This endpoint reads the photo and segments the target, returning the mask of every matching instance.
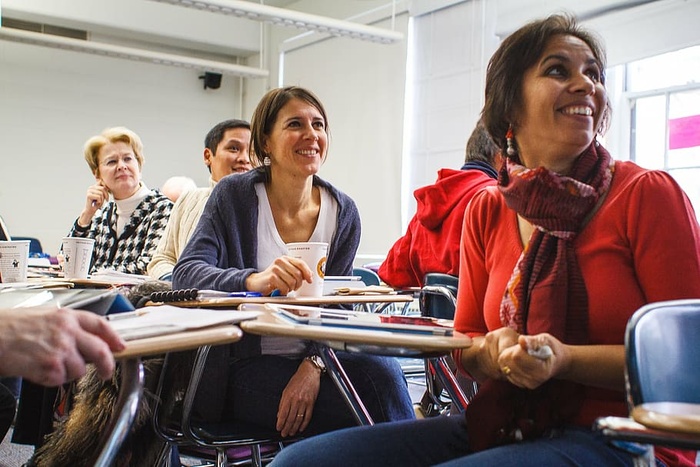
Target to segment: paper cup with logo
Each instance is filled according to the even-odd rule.
[[[76,237],[63,237],[62,248],[64,259],[63,266],[64,277],[68,279],[86,279],[89,273],[92,257],[94,245],[94,239],[90,238]]]
[[[16,241],[0,241],[0,282],[6,283],[23,282],[27,281],[27,276],[30,240],[18,240]]]
[[[303,282],[302,286],[294,292],[296,297],[319,297],[323,295],[323,286],[328,247],[328,243],[318,242],[298,242],[287,244],[288,255],[293,257],[302,259],[308,265],[312,272],[313,283]]]

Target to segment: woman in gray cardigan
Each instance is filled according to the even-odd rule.
[[[326,275],[351,275],[354,257],[360,241],[360,217],[353,200],[316,175],[326,157],[328,140],[326,112],[317,98],[309,91],[295,86],[270,90],[262,99],[252,117],[252,150],[257,168],[247,173],[225,177],[214,189],[196,229],[173,272],[174,288],[195,288],[231,291],[256,291],[268,295],[274,291],[285,294],[298,289],[303,281],[311,281],[311,271],[305,263],[286,254],[286,243],[306,241],[327,242],[329,246]],[[218,347],[210,357],[205,377],[209,379],[201,384],[199,415],[206,419],[232,419],[276,429],[284,436],[307,435],[355,425],[354,419],[333,383],[315,357],[314,346],[304,341],[247,335],[241,342],[230,347]],[[396,359],[339,353],[338,357],[374,420],[378,422],[414,418],[413,410],[405,379]]]

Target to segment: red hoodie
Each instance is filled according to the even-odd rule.
[[[417,203],[417,212],[410,222],[406,234],[396,241],[378,271],[380,279],[395,288],[423,286],[424,274],[434,272],[458,275],[459,269],[459,251],[462,223],[465,209],[474,194],[485,187],[495,185],[496,181],[480,170],[457,170],[444,168],[438,171],[438,178],[435,184],[417,189],[414,193]]]

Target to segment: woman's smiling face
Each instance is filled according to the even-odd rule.
[[[317,173],[326,155],[328,138],[326,131],[326,123],[320,111],[314,106],[303,100],[294,98],[285,104],[280,110],[270,133],[266,139],[264,151],[270,155],[273,170],[279,169],[291,175],[307,177]]]
[[[603,81],[603,71],[588,45],[579,38],[569,35],[557,35],[551,39],[538,61],[525,72],[522,87],[522,103],[515,117],[514,132],[521,161],[528,167],[544,166],[560,173],[567,173],[574,161],[594,140],[607,104],[606,90]]]

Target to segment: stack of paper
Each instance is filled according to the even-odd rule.
[[[169,305],[143,307],[131,312],[108,315],[107,318],[114,329],[126,340],[131,340],[168,334],[229,323],[233,324],[247,320],[254,319],[263,312],[257,311],[244,311],[224,309],[181,308]]]

